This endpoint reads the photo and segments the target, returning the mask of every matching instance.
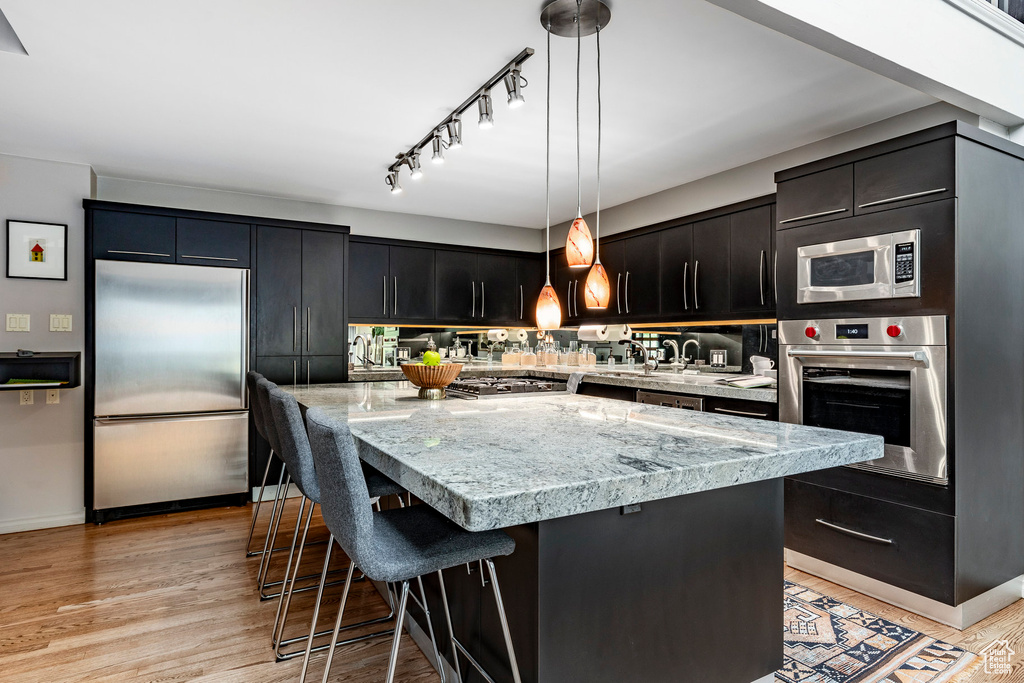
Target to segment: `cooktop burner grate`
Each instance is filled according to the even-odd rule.
[[[525,393],[567,391],[566,383],[557,381],[531,378],[512,378],[474,377],[457,379],[448,386],[448,390],[460,396],[465,395],[474,397],[511,395]]]

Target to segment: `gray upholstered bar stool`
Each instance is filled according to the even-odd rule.
[[[323,410],[311,409],[307,412],[307,429],[322,495],[321,510],[329,531],[352,561],[343,593],[323,677],[327,681],[338,633],[342,623],[354,566],[358,566],[373,581],[401,584],[398,611],[385,683],[393,683],[411,579],[431,573],[438,574],[456,672],[461,677],[458,660],[460,652],[489,680],[493,680],[457,640],[453,632],[442,570],[482,560],[487,565],[515,683],[521,680],[492,557],[510,555],[515,549],[515,541],[502,531],[467,532],[425,504],[377,512],[365,501],[365,484],[359,458],[347,423],[330,417]],[[305,679],[310,649],[308,644],[300,681]],[[444,668],[438,656],[438,670],[444,683]]]
[[[288,653],[281,652],[284,646],[314,637],[329,635],[331,631],[315,633],[315,620],[309,634],[285,640],[283,634],[301,563],[315,506],[320,503],[320,492],[309,442],[299,407],[294,396],[266,383],[272,418],[280,455],[290,476],[302,495],[299,512],[285,574],[290,580],[280,595],[272,640],[278,661],[304,654],[304,648]],[[364,469],[366,484],[363,495],[367,502],[392,495],[399,496],[399,503],[405,489],[367,465]],[[365,621],[352,628],[388,621],[393,617],[393,612],[386,617]],[[309,505],[300,539],[299,528],[307,501]],[[326,574],[321,574],[317,602],[322,595]],[[358,638],[362,640],[371,637],[391,634],[390,630]]]
[[[264,414],[262,407],[262,402],[258,399],[256,385],[257,381],[265,379],[263,375],[254,371],[249,371],[246,375],[246,383],[250,409],[256,430],[260,437],[269,442],[265,425],[268,418]],[[271,525],[268,526],[263,550],[255,551],[250,549],[252,539],[261,507],[270,470],[275,459],[275,452],[271,449],[258,495],[246,544],[246,557],[252,557],[258,555],[262,555],[266,552],[271,533]],[[275,498],[275,507],[270,514],[272,518],[276,516],[276,507],[277,501]],[[280,490],[281,481],[277,483]],[[282,469],[281,477],[284,474]]]

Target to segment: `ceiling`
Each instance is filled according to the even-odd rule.
[[[350,206],[538,228],[544,227],[545,33],[538,20],[541,3],[464,0],[392,0],[388,2],[242,0],[143,2],[135,0],[0,0],[0,5],[30,55],[0,54],[3,112],[0,116],[0,153],[90,164],[99,175],[229,190]],[[614,3],[611,23],[602,33],[604,124],[602,163],[602,205],[612,206],[932,103],[934,99],[700,0],[648,0]],[[425,178],[414,182],[403,172],[404,194],[391,196],[383,182],[387,166],[527,45],[538,51],[524,66],[526,107],[508,110],[503,85],[494,90],[495,128],[478,131],[473,110],[465,116],[463,149],[451,151],[441,168],[424,161]],[[574,115],[576,43],[571,39],[552,37],[552,222],[572,219],[576,210]],[[596,128],[593,37],[583,41],[583,212],[593,211]]]

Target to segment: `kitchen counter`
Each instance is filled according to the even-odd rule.
[[[331,415],[347,418],[363,459],[466,529],[476,531],[506,527],[775,478],[867,460],[882,456],[882,438],[871,436],[560,393],[484,398],[474,401],[424,401],[416,398],[416,389],[406,382],[376,382],[359,384],[320,385],[293,391],[302,406],[325,408]]]
[[[460,377],[530,377],[566,380],[572,372],[584,372],[583,382],[636,389],[745,400],[777,404],[777,389],[773,387],[746,389],[713,383],[715,376],[723,373],[706,370],[695,375],[685,375],[673,370],[661,370],[645,377],[642,370],[631,373],[624,364],[610,369],[605,366],[582,368],[566,366],[549,366],[538,368],[515,366],[505,366],[495,363],[489,367],[485,361],[464,365]],[[404,375],[398,367],[378,370],[355,369],[349,373],[349,382],[372,382],[404,380]]]

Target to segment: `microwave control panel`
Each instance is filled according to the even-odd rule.
[[[894,282],[897,284],[907,282],[912,282],[915,278],[915,242],[896,243],[894,251],[895,253],[895,263]]]

